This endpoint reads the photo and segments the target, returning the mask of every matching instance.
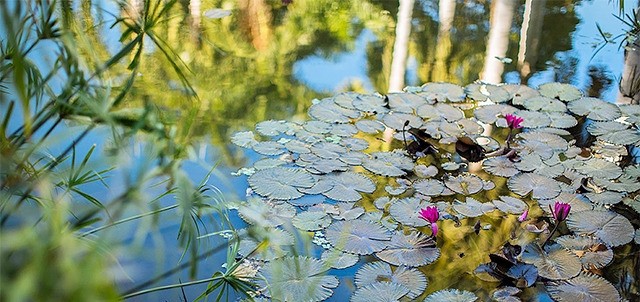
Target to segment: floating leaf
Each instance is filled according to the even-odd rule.
[[[281,166],[286,164],[288,163],[284,161],[279,159],[269,158],[264,158],[255,162],[253,166],[256,170],[262,170],[276,167]]]
[[[593,97],[582,97],[582,98],[569,102],[567,106],[568,110],[578,115],[585,116],[585,115],[590,119],[597,121],[609,121],[614,120],[620,117],[621,113],[618,106]]]
[[[499,288],[493,292],[492,297],[494,301],[499,302],[520,302],[521,300],[519,297],[515,296],[521,292],[522,291],[518,288],[510,286],[507,286]]]
[[[296,212],[295,208],[289,204],[285,203],[279,204],[269,204],[258,198],[253,198],[248,200],[248,202],[238,207],[238,214],[246,223],[264,227],[275,227],[283,224],[291,220],[295,216]]]
[[[524,85],[511,84],[501,85],[501,87],[509,92],[511,99],[511,103],[515,105],[522,105],[525,100],[533,97],[540,96],[540,92],[528,86]]]
[[[326,237],[329,241],[336,249],[360,255],[368,255],[382,250],[387,247],[391,238],[390,232],[378,224],[360,220],[335,221],[326,231]]]
[[[348,151],[345,147],[334,143],[326,142],[321,142],[311,146],[311,151],[316,155],[321,158],[328,159],[337,159],[341,156]]]
[[[510,178],[508,182],[508,186],[511,191],[521,196],[525,196],[531,192],[534,199],[548,199],[556,197],[561,193],[561,187],[556,180],[540,175],[532,173],[521,173]]]
[[[508,196],[499,196],[500,200],[492,200],[493,204],[501,211],[505,213],[514,214],[520,214],[524,212],[528,208],[526,203],[524,203],[521,199]]]
[[[404,296],[410,292],[410,289],[403,285],[397,283],[383,282],[376,282],[363,287],[357,289],[354,294],[351,298],[350,302],[386,302],[397,301]]]
[[[374,120],[358,120],[355,124],[356,128],[361,131],[365,133],[371,134],[375,134],[384,131],[385,127],[385,125],[378,121]]]
[[[551,214],[549,211],[549,206],[553,206],[556,201],[567,203],[571,205],[571,213],[575,213],[583,211],[592,210],[593,206],[589,200],[581,194],[578,194],[566,192],[562,192],[557,196],[553,198],[549,199],[544,199],[538,200],[540,208],[544,210],[547,214]]]
[[[640,105],[636,104],[624,104],[619,106],[619,108],[623,114],[623,115],[627,117],[626,120],[627,122],[632,123],[637,125],[640,124]]]
[[[412,128],[419,128],[424,124],[421,118],[417,116],[412,114],[400,113],[396,113],[392,112],[383,116],[382,120],[386,126],[393,129],[400,130]],[[406,121],[409,121],[409,125],[405,126]]]
[[[289,128],[285,121],[266,120],[258,123],[255,128],[257,132],[263,135],[268,136],[276,136],[286,132]]]
[[[489,84],[470,84],[465,87],[465,92],[467,93],[468,97],[476,101],[485,101],[489,100],[495,103],[502,103],[506,102],[511,99],[511,94],[506,90],[500,86],[493,85]]]
[[[565,248],[570,250],[579,257],[582,264],[585,269],[597,268],[596,269],[602,268],[609,264],[613,259],[613,251],[606,246],[599,240],[592,237],[584,236],[578,236],[567,235],[556,238],[556,242]]]
[[[603,191],[605,192],[595,193],[585,193],[584,196],[588,198],[591,202],[602,205],[609,205],[616,204],[622,201],[622,199],[624,196],[622,193],[609,191]]]
[[[258,153],[271,156],[278,155],[284,153],[286,150],[285,146],[280,143],[272,141],[266,141],[262,142],[259,142],[253,145],[253,149]]]
[[[401,266],[392,272],[390,265],[381,261],[376,261],[365,264],[356,272],[355,279],[356,286],[360,288],[377,282],[385,282],[401,284],[407,287],[410,291],[407,295],[408,298],[412,299],[420,295],[425,289],[427,285],[427,280],[424,275],[417,269]]]
[[[519,173],[519,170],[515,166],[514,162],[511,161],[508,157],[504,156],[500,156],[498,157],[494,157],[487,159],[483,162],[483,168],[488,172],[495,175],[505,177],[510,177],[515,175]]]
[[[303,124],[303,128],[307,131],[312,132],[310,133],[324,134],[329,133],[329,132],[332,128],[331,124],[326,122],[315,120],[309,120],[311,121],[307,121]]]
[[[444,181],[445,186],[450,189],[454,192],[460,194],[469,195],[477,193],[483,189],[483,182],[481,178],[473,174],[466,174],[464,175],[460,175],[456,177],[450,177]]]
[[[368,148],[369,144],[366,140],[359,138],[345,138],[340,141],[341,145],[352,151],[360,151],[364,150]]]
[[[338,287],[339,281],[335,276],[325,275],[328,268],[324,262],[320,260],[303,256],[297,256],[295,257],[287,257],[269,262],[260,270],[265,280],[259,282],[269,290],[264,293],[274,300],[283,301],[309,301],[309,302],[325,300],[333,294],[332,289]]]
[[[335,249],[328,249],[323,252],[321,256],[321,260],[323,261],[333,268],[338,269],[342,269],[350,267],[356,264],[359,260],[359,256],[350,253],[346,253]]]
[[[593,235],[599,238],[606,244],[610,246],[617,246],[625,244],[631,241],[634,235],[634,229],[630,222],[623,216],[613,212],[604,210],[596,210],[594,211],[586,211],[570,214],[566,220],[567,226],[579,235]]]
[[[564,112],[546,112],[546,114],[551,121],[550,127],[554,128],[539,129],[537,130],[548,132],[554,131],[557,135],[568,135],[571,133],[555,128],[560,128],[565,129],[570,128],[575,126],[579,123],[573,116],[568,114]]]
[[[289,254],[289,248],[294,242],[293,236],[289,232],[279,229],[273,228],[253,227],[248,230],[244,229],[238,231],[238,235],[240,239],[238,253],[251,259],[267,261]]]
[[[558,244],[546,245],[544,252],[537,243],[532,243],[527,245],[521,257],[523,262],[533,264],[538,270],[538,274],[542,277],[553,280],[561,280],[568,279],[577,275],[581,270],[581,264],[579,258],[568,251]]]
[[[301,230],[308,231],[314,231],[323,229],[330,225],[332,221],[330,217],[323,211],[303,211],[305,212],[298,213],[291,221],[293,225],[297,228]]]
[[[550,98],[543,96],[539,96],[537,97],[533,97],[525,100],[523,104],[525,108],[529,110],[536,111],[561,112],[566,112],[566,106],[563,102],[556,99]]]
[[[568,301],[566,302],[581,301],[604,302],[620,301],[621,297],[615,287],[610,283],[601,277],[587,273],[583,273],[569,280],[549,282],[546,285],[547,290],[551,296],[557,301]]]
[[[578,164],[573,166],[574,169],[580,173],[586,176],[597,178],[610,179],[616,179],[622,175],[622,169],[615,164],[606,160],[599,158],[591,158]]]
[[[421,88],[422,92],[419,94],[430,100],[435,100],[438,102],[444,102],[448,101],[453,102],[461,102],[465,100],[466,96],[463,88],[457,85],[449,83],[425,83]]]
[[[640,132],[635,129],[629,129],[628,126],[622,123],[614,121],[607,121],[603,122],[593,122],[587,126],[587,130],[593,135],[598,136],[598,138],[606,142],[614,144],[624,145],[635,144],[640,141]]]
[[[529,264],[518,263],[512,266],[506,273],[507,276],[513,279],[515,279],[515,283],[517,287],[521,288],[525,288],[530,287],[536,282],[538,275],[538,271],[536,267]]]
[[[569,84],[561,83],[557,83],[547,83],[540,86],[539,89],[540,94],[547,97],[561,100],[565,102],[568,102],[582,97],[582,93],[575,87]]]
[[[310,150],[309,146],[305,143],[301,141],[297,140],[291,140],[285,143],[284,144],[285,148],[290,152],[295,153],[308,153],[311,151]]]
[[[392,203],[389,208],[389,212],[392,217],[397,221],[404,225],[418,227],[426,226],[428,224],[425,220],[421,218],[419,210],[431,204],[416,197],[407,197],[409,198],[404,198]]]
[[[270,198],[284,200],[299,198],[304,195],[296,188],[309,188],[314,185],[315,181],[311,174],[301,169],[280,167],[273,167],[275,168],[266,169],[258,171],[248,178],[248,182],[252,189],[259,195]]]
[[[444,289],[435,292],[427,296],[423,302],[441,302],[445,301],[450,302],[475,302],[478,298],[476,295],[468,291],[461,290],[455,289]]]
[[[443,103],[438,103],[434,105],[429,104],[425,104],[418,108],[416,114],[420,117],[426,120],[435,121],[445,120],[451,122],[457,121],[464,118],[464,112],[461,110],[451,105]]]
[[[512,106],[504,104],[491,104],[477,107],[474,111],[474,116],[480,121],[487,124],[492,124],[497,121],[498,116],[503,116],[514,113],[518,109]],[[504,126],[505,127],[507,126],[505,121]]]
[[[372,193],[376,188],[375,184],[367,177],[361,174],[353,172],[343,172],[341,173],[336,173],[328,175],[327,178],[333,185],[331,189],[322,193],[324,195],[329,198],[339,201],[347,202],[352,201],[357,201],[363,198],[359,192]]]
[[[387,93],[389,107],[395,112],[402,113],[414,113],[417,108],[425,104],[431,103],[422,96],[412,93]]]
[[[484,214],[486,214],[496,209],[492,203],[486,202],[488,203],[483,203],[473,198],[467,197],[464,203],[456,200],[456,201],[453,205],[454,210],[463,215],[467,217],[478,217]]]
[[[308,112],[309,116],[315,119],[326,122],[333,123],[348,123],[351,119],[361,117],[361,112],[357,110],[345,108],[336,104],[332,98],[326,98],[314,104],[309,108]]]
[[[350,203],[339,203],[335,205],[324,205],[327,206],[331,206],[336,211],[330,213],[333,218],[337,220],[353,220],[359,217],[364,214],[364,210],[362,207],[356,206]]]
[[[396,232],[391,239],[386,249],[375,254],[378,258],[393,265],[400,266],[418,267],[426,265],[436,260],[440,254],[440,250],[435,246],[435,242],[432,238],[420,233],[414,231],[406,235],[402,232]]]
[[[523,118],[522,126],[525,128],[539,128],[546,127],[550,126],[551,122],[549,115],[543,112],[532,111],[524,110],[519,110],[514,112],[513,114]]]
[[[444,184],[440,180],[434,179],[421,179],[415,182],[414,182],[412,186],[415,191],[428,196],[438,196],[442,193],[445,188]]]
[[[379,95],[365,95],[361,94],[356,97],[353,101],[353,106],[357,109],[361,111],[366,112],[377,114],[382,114],[387,113],[389,109],[385,107],[388,105],[387,100],[383,97]]]
[[[258,143],[253,132],[251,131],[240,131],[242,132],[237,132],[233,134],[231,138],[231,142],[238,146],[245,148],[253,148],[254,145]]]
[[[363,160],[362,166],[368,170],[374,173],[385,176],[401,176],[406,174],[406,171],[411,171],[414,166],[413,160],[401,151],[395,151],[391,152],[377,152],[373,153],[371,158]]]
[[[343,137],[350,137],[354,135],[358,132],[358,129],[352,124],[334,124],[331,129],[330,133],[336,136]]]

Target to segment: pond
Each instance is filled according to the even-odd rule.
[[[84,1],[2,4],[3,60],[0,84],[2,127],[1,193],[3,282],[16,291],[1,294],[2,301],[116,299],[121,296],[134,301],[191,301],[208,293],[208,300],[243,300],[250,291],[260,300],[313,301],[496,301],[639,300],[638,265],[640,258],[640,188],[637,149],[640,144],[640,81],[633,69],[640,60],[636,1],[485,0],[422,0],[378,1],[280,0],[192,1]]]

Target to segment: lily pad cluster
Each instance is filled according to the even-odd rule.
[[[597,273],[612,261],[614,247],[638,242],[638,220],[640,180],[640,168],[633,163],[631,151],[640,146],[640,105],[618,106],[596,98],[585,97],[574,86],[558,83],[545,84],[536,89],[519,85],[489,85],[478,83],[463,87],[448,83],[429,83],[419,87],[407,87],[404,92],[385,95],[348,93],[313,101],[307,121],[266,121],[259,123],[254,131],[237,132],[232,138],[233,143],[263,156],[251,166],[240,169],[237,174],[246,176],[250,189],[247,202],[238,205],[239,215],[250,225],[241,232],[241,255],[265,263],[260,272],[265,281],[264,295],[276,300],[320,301],[329,297],[339,281],[326,271],[349,267],[365,259],[377,259],[362,266],[355,275],[355,290],[350,301],[390,301],[422,297],[427,301],[474,301],[479,298],[470,292],[456,289],[444,289],[427,296],[429,276],[416,269],[433,263],[441,254],[437,241],[418,212],[428,206],[436,206],[444,219],[459,221],[496,213],[512,219],[514,224],[520,224],[516,217],[526,217],[528,209],[542,209],[543,216],[528,218],[519,229],[530,230],[543,239],[548,232],[542,224],[553,223],[548,206],[558,201],[570,204],[572,209],[562,235],[547,245],[535,239],[510,258],[501,257],[502,264],[487,264],[482,270],[495,278],[509,281],[512,286],[502,287],[492,294],[498,301],[517,301],[521,288],[543,284],[554,299],[564,301],[577,295],[598,301],[617,301],[621,298],[615,287]],[[293,253],[299,233],[309,235],[320,252],[304,256]],[[506,115],[522,117],[521,128],[511,134]],[[585,127],[590,138],[588,143],[573,134]],[[476,150],[472,159],[463,152],[470,149]],[[505,144],[507,133],[511,144]]]

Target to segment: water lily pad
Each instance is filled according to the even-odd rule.
[[[359,110],[351,109],[346,108],[339,105],[334,102],[333,98],[327,98],[313,104],[308,111],[309,116],[317,120],[332,123],[348,123],[352,119],[357,118],[361,116],[361,112]]]
[[[549,115],[543,112],[524,110],[516,110],[513,114],[524,119],[521,125],[525,128],[541,128],[550,126],[551,122]]]
[[[309,145],[304,142],[297,140],[291,140],[285,143],[284,142],[284,146],[289,152],[296,153],[309,153],[310,151]]]
[[[351,298],[350,302],[382,302],[399,301],[403,297],[410,292],[410,289],[403,285],[397,283],[385,282],[376,282],[357,289],[354,294]]]
[[[285,152],[286,150],[285,146],[282,144],[277,142],[271,141],[266,141],[262,142],[258,142],[255,144],[253,146],[254,151],[261,154],[270,156],[279,155]]]
[[[490,105],[479,106],[474,110],[474,114],[475,118],[484,123],[488,124],[492,124],[498,120],[498,116],[503,116],[514,113],[518,109],[512,106],[504,104],[488,104]],[[506,128],[506,121],[504,125]]]
[[[331,224],[332,220],[324,211],[303,211],[305,212],[298,213],[291,221],[293,225],[297,228],[301,230],[308,231],[312,231],[321,230],[327,227]]]
[[[455,177],[450,177],[444,181],[445,186],[454,192],[459,194],[470,195],[479,192],[483,189],[484,184],[481,178],[473,174],[466,174]]]
[[[596,210],[592,211],[586,211],[570,214],[567,220],[567,226],[577,234],[582,235],[593,235],[599,238],[606,244],[610,246],[617,246],[625,244],[631,241],[634,235],[634,229],[630,222],[623,216],[613,212],[604,210]]]
[[[573,166],[574,169],[580,173],[586,176],[597,178],[610,179],[615,179],[622,175],[622,169],[615,164],[606,160],[599,158],[590,158],[590,159]]]
[[[511,97],[511,103],[514,105],[522,105],[524,102],[524,100],[541,95],[539,91],[530,87],[525,85],[511,84],[508,84],[500,86],[504,89],[508,91]]]
[[[382,251],[376,252],[376,257],[390,264],[398,266],[418,267],[426,265],[436,260],[440,254],[440,250],[435,246],[435,242],[432,238],[420,233],[414,231],[406,235],[402,232],[396,232],[393,236],[388,244],[388,247]]]
[[[309,120],[311,121],[307,121],[303,124],[303,128],[307,131],[312,132],[310,133],[324,134],[329,133],[329,132],[332,128],[331,124],[326,122],[315,120]]]
[[[321,260],[323,261],[331,267],[337,269],[342,269],[350,267],[356,264],[359,260],[359,256],[350,253],[346,253],[335,249],[328,249],[323,252],[321,256]]]
[[[359,220],[348,220],[335,222],[326,230],[326,237],[329,241],[336,249],[360,255],[368,255],[385,249],[388,245],[391,238],[390,232],[379,224],[371,222]]]
[[[527,288],[532,286],[536,282],[538,275],[538,271],[536,267],[530,264],[517,263],[517,264],[512,266],[506,273],[506,277],[507,276],[515,280],[516,286],[520,288]]]
[[[520,297],[515,296],[520,293],[521,291],[520,289],[512,286],[505,286],[500,288],[499,288],[493,292],[492,297],[494,301],[499,302],[519,302],[521,301]]]
[[[398,151],[386,152],[377,152],[373,153],[371,158],[363,160],[362,166],[368,170],[374,173],[385,176],[401,176],[406,174],[406,171],[411,171],[414,166],[414,162],[405,152],[396,150]]]
[[[475,302],[478,298],[476,295],[468,291],[455,289],[444,289],[435,292],[426,297],[423,302],[441,302],[445,301],[450,302]]]
[[[393,202],[389,208],[389,212],[391,216],[399,222],[404,225],[418,227],[426,226],[427,222],[423,219],[421,217],[419,213],[421,209],[431,204],[419,198],[413,197],[407,197],[409,198],[404,198],[397,201]]]
[[[284,165],[288,163],[280,159],[272,158],[264,158],[259,160],[254,163],[253,168],[255,168],[255,170],[262,170],[276,167]]]
[[[283,224],[291,220],[295,216],[296,212],[295,208],[289,204],[286,203],[276,204],[267,203],[258,198],[251,198],[245,204],[241,204],[238,208],[238,214],[246,223],[264,227],[275,227]]]
[[[496,208],[505,213],[512,214],[520,214],[524,212],[528,208],[527,204],[520,199],[509,196],[499,196],[500,200],[494,200],[492,201]]]
[[[532,173],[521,173],[510,178],[508,182],[508,188],[513,192],[521,196],[526,196],[531,192],[534,199],[548,199],[557,197],[561,191],[561,187],[556,180],[540,175]]]
[[[309,188],[314,185],[315,179],[307,172],[301,169],[280,167],[276,167],[268,169],[259,170],[248,178],[248,182],[252,189],[259,195],[270,198],[284,200],[299,198],[304,194],[297,190],[300,188]]]
[[[605,192],[593,193],[586,193],[583,195],[592,202],[596,204],[603,205],[610,205],[615,204],[621,202],[624,196],[622,193],[609,191],[603,191]]]
[[[549,282],[546,285],[547,290],[552,297],[557,301],[565,302],[582,301],[602,302],[619,301],[621,298],[618,292],[614,286],[603,278],[599,276],[587,273],[583,273],[569,280]]]
[[[375,120],[371,120],[361,119],[356,122],[355,125],[357,129],[365,133],[371,134],[375,134],[384,131],[385,127],[385,125],[380,122]]]
[[[456,201],[453,205],[454,210],[463,215],[467,217],[478,217],[484,214],[486,214],[496,209],[493,203],[486,202],[488,203],[483,203],[471,197],[467,197],[465,202]]]
[[[625,105],[620,105],[619,108],[625,117],[627,122],[632,123],[637,125],[640,124],[640,105],[636,104],[623,104]]]
[[[338,220],[353,220],[358,218],[365,213],[363,208],[359,206],[355,206],[351,203],[339,203],[334,205],[324,205],[327,207],[331,206],[334,209],[330,213],[333,219]]]
[[[413,183],[412,188],[418,192],[427,196],[438,196],[442,193],[445,188],[444,184],[440,180],[434,179],[420,179]]]
[[[547,97],[561,100],[565,102],[568,102],[582,97],[582,92],[575,87],[569,84],[561,83],[553,82],[555,83],[547,83],[539,86],[539,90],[540,94]]]
[[[582,97],[582,98],[569,102],[567,106],[568,110],[572,112],[577,115],[586,116],[590,119],[597,121],[611,121],[616,119],[620,117],[621,113],[618,106],[593,97]]]
[[[339,281],[335,276],[327,275],[326,272],[328,268],[324,262],[318,259],[301,256],[295,256],[274,260],[266,264],[260,271],[265,280],[258,282],[269,290],[264,293],[273,300],[284,301],[309,301],[309,302],[325,300],[333,294],[333,288],[337,288]]]
[[[511,161],[508,157],[504,156],[500,156],[498,157],[494,157],[487,159],[483,162],[483,168],[488,172],[494,175],[505,177],[510,177],[515,175],[520,172],[516,167],[514,162]]]
[[[395,283],[403,285],[410,289],[410,291],[407,295],[408,298],[412,299],[420,295],[425,289],[427,285],[427,280],[423,273],[416,269],[403,266],[398,267],[393,273],[390,265],[381,261],[376,261],[365,264],[356,272],[355,279],[356,286],[360,288],[377,282],[384,282]]]
[[[577,256],[571,253],[558,244],[547,245],[544,250],[536,243],[531,243],[525,247],[521,257],[523,262],[533,264],[538,270],[538,274],[542,277],[553,280],[563,280],[571,278],[577,275],[581,270],[581,263]]]
[[[242,132],[237,132],[233,134],[231,138],[231,142],[236,145],[245,148],[253,148],[254,145],[258,143],[253,132],[251,131],[240,131]]]
[[[512,98],[510,93],[506,90],[503,87],[489,84],[470,84],[465,87],[465,91],[468,97],[476,101],[490,101],[496,103],[502,103],[506,102]]]
[[[388,93],[387,96],[389,101],[388,104],[392,111],[400,113],[414,113],[417,108],[425,104],[433,103],[426,99],[422,96],[412,93]]]
[[[353,107],[361,111],[376,114],[383,114],[390,110],[386,107],[388,104],[386,100],[383,96],[370,94],[359,94],[353,101]]]
[[[365,140],[360,138],[345,138],[340,141],[340,144],[348,149],[348,150],[353,151],[361,151],[367,149],[369,145],[368,141]]]
[[[587,126],[587,130],[593,135],[598,136],[598,138],[606,142],[614,144],[622,145],[637,144],[640,140],[640,131],[633,129],[629,129],[629,126],[619,122],[613,121],[607,121],[603,122],[593,122]]]
[[[249,258],[263,261],[267,261],[287,255],[290,247],[294,242],[293,236],[289,232],[279,229],[274,228],[252,227],[250,230],[244,229],[238,231],[238,235],[240,239],[238,253]]]
[[[551,120],[550,127],[554,128],[540,128],[537,130],[553,133],[552,131],[556,132],[553,134],[564,135],[568,135],[571,133],[555,128],[560,128],[565,129],[573,127],[577,125],[578,121],[573,116],[568,114],[564,112],[546,112],[547,117]]]
[[[438,102],[444,102],[448,101],[453,102],[460,102],[464,101],[466,97],[464,90],[461,86],[450,83],[444,83],[428,83],[424,84],[421,88],[422,92],[419,94],[430,100],[435,100]]]
[[[382,117],[382,120],[386,126],[393,129],[400,130],[412,128],[419,128],[424,124],[421,118],[415,115],[411,114],[402,113],[398,113],[392,112],[394,113],[387,114]],[[409,125],[405,126],[406,121],[409,121]]]
[[[537,97],[533,97],[525,100],[523,104],[526,109],[534,111],[562,112],[566,112],[566,105],[561,101],[553,98],[549,98],[544,96],[539,96]]]
[[[556,201],[567,203],[571,205],[571,213],[576,213],[578,212],[591,210],[593,209],[593,205],[584,195],[567,192],[561,192],[558,196],[550,199],[542,199],[538,200],[540,208],[550,215],[549,206],[553,207]]]
[[[313,145],[311,148],[312,153],[316,155],[321,158],[330,159],[337,159],[341,156],[348,151],[345,147],[334,143],[326,142],[321,142]]]
[[[276,136],[285,133],[289,128],[286,122],[281,120],[275,121],[277,120],[268,120],[257,123],[255,128],[257,132],[262,135],[269,136]]]
[[[367,177],[361,174],[353,172],[344,172],[340,173],[336,173],[328,175],[327,178],[333,185],[331,189],[322,193],[324,195],[329,198],[339,201],[347,202],[360,200],[362,197],[359,192],[372,193],[376,188],[375,184]]]
[[[572,252],[578,256],[585,269],[590,269],[594,268],[598,269],[607,266],[613,259],[613,251],[605,245],[600,240],[587,236],[578,236],[567,235],[556,238],[556,242]]]

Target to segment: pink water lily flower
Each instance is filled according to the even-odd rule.
[[[527,219],[528,215],[528,210],[526,210],[518,217],[518,221],[521,222],[525,221]]]
[[[566,220],[567,217],[571,209],[571,205],[567,203],[556,201],[552,210],[552,214],[557,223]]]
[[[429,206],[420,210],[420,217],[430,223],[434,238],[436,236],[438,231],[438,227],[436,223],[439,218],[439,215],[438,208],[434,206]]]
[[[512,129],[518,129],[524,127],[520,124],[525,120],[523,118],[512,114],[506,114],[505,117],[508,127]]]

